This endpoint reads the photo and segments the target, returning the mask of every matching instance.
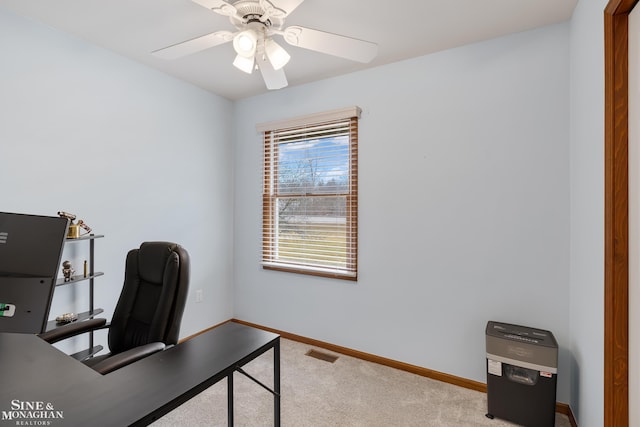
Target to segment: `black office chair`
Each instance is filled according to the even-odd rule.
[[[110,324],[106,324],[106,319],[94,319],[66,325],[38,335],[51,344],[86,332],[108,328],[108,338],[109,354],[91,357],[82,362],[102,374],[106,374],[177,343],[179,336],[180,325],[188,291],[189,277],[189,256],[186,250],[177,244],[168,242],[146,242],[141,244],[140,248],[129,251],[126,260],[124,284]]]

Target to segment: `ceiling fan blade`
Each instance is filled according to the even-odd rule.
[[[287,16],[293,12],[304,0],[260,0],[260,4],[266,14],[270,17],[283,18]]]
[[[368,63],[377,55],[378,49],[378,45],[374,43],[353,38],[303,27],[297,26],[292,26],[285,29],[282,33],[285,40],[288,44],[356,61],[364,63]]]
[[[269,90],[273,90],[280,89],[287,86],[288,84],[284,70],[284,69],[275,70],[267,58],[262,58],[261,55],[256,55],[256,62],[259,68],[266,86]]]
[[[219,31],[183,42],[172,45],[152,52],[153,55],[160,58],[169,60],[174,59],[195,53],[230,41],[233,39],[234,34],[228,31]]]
[[[234,6],[227,2],[222,0],[191,0],[206,8],[210,9],[219,14],[226,16],[233,16],[237,14],[237,10]]]

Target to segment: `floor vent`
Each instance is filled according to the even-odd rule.
[[[338,358],[338,356],[335,356],[330,354],[315,350],[310,350],[305,354],[308,356],[313,357],[317,359],[332,363],[334,363]]]

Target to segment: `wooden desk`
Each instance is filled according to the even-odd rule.
[[[0,333],[0,426],[9,425],[15,426],[17,421],[50,421],[50,426],[120,426],[149,424],[225,377],[228,381],[228,425],[233,426],[233,372],[270,349],[274,349],[274,424],[280,426],[280,352],[279,335],[235,323],[227,323],[176,346],[103,376],[63,353],[34,335],[26,334]]]

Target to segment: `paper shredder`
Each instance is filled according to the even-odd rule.
[[[558,346],[554,336],[550,331],[500,322],[488,321],[486,328],[487,397],[488,418],[499,418],[529,427],[553,427],[555,422]]]

